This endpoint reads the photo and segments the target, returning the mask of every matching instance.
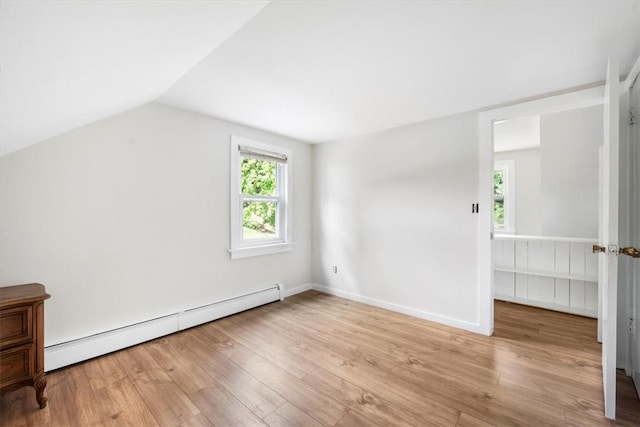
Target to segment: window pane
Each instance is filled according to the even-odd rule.
[[[243,204],[243,239],[255,239],[276,238],[276,222],[277,202],[257,202],[253,201],[249,202],[245,201]]]
[[[500,229],[505,228],[504,196],[504,192],[505,170],[495,170],[493,178],[494,178],[494,224],[495,228]]]
[[[494,173],[494,195],[504,195],[504,185],[505,171],[503,170],[495,170]]]
[[[242,158],[241,169],[241,193],[247,195],[276,195],[277,189],[277,164],[274,162],[250,158]]]
[[[496,228],[504,228],[504,202],[503,198],[502,200],[495,199],[494,202],[494,224]]]

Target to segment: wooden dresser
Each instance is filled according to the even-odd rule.
[[[47,399],[44,395],[46,380],[44,372],[44,301],[50,297],[45,291],[45,287],[41,284],[34,284],[0,287],[0,394],[9,391],[25,386],[33,386],[36,392],[36,399],[41,409],[46,406]]]

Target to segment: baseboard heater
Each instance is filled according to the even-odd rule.
[[[49,371],[80,362],[150,340],[186,329],[265,304],[276,301],[281,300],[284,296],[281,286],[277,284],[269,288],[179,312],[131,325],[70,341],[46,347],[45,352],[45,370]]]

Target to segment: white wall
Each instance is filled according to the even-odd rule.
[[[603,112],[602,105],[594,106],[541,116],[541,145],[540,149],[542,185],[541,190],[542,236],[593,238],[598,236],[598,148],[603,144]]]
[[[52,297],[46,304],[46,345],[52,345],[250,292],[279,282],[289,287],[310,283],[310,149],[308,145],[253,129],[158,104],[151,104],[90,125],[0,158],[0,286],[36,281],[44,283]],[[294,250],[288,253],[230,261],[228,251],[229,244],[229,138],[232,133],[294,150]]]
[[[340,141],[313,146],[314,183],[312,219],[313,257],[313,281],[328,291],[469,329],[476,329],[478,320],[477,264],[476,247],[478,215],[471,213],[471,204],[478,201],[478,123],[476,114],[465,114],[403,127]],[[338,266],[338,274],[332,273],[332,265]]]
[[[515,234],[524,235],[541,235],[542,226],[541,221],[541,178],[540,149],[538,148],[498,152],[494,154],[494,160],[506,160],[513,159],[515,163],[516,214],[515,223]]]

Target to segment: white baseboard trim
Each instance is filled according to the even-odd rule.
[[[282,291],[282,295],[284,299],[285,298],[313,289],[313,285],[309,283],[303,285],[292,288],[289,289],[285,287]]]
[[[63,343],[51,346],[45,348],[45,370],[50,371],[106,354],[186,329],[265,304],[281,300],[283,294],[292,295],[312,288],[310,284],[296,287],[284,292],[281,285],[276,285],[270,288],[195,308],[175,313],[169,315]]]
[[[549,303],[520,298],[509,295],[494,293],[494,299],[509,302],[525,305],[557,311],[577,315],[594,318],[597,318],[597,310],[592,310],[573,307],[551,303]]]
[[[179,331],[179,324],[178,313],[147,321],[83,338],[51,346],[45,348],[45,372],[57,369],[128,347],[166,335]]]
[[[385,309],[419,318],[454,327],[476,333],[482,333],[481,329],[479,324],[460,320],[400,305],[368,297],[337,289],[316,284],[312,284],[312,288],[317,291],[363,303]]]
[[[179,326],[179,330],[183,330],[234,314],[275,301],[281,300],[280,290],[279,286],[269,289],[252,293],[238,297],[229,299],[215,303],[185,311],[178,314]]]

